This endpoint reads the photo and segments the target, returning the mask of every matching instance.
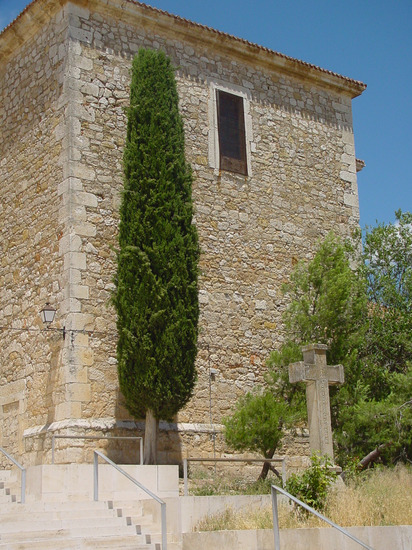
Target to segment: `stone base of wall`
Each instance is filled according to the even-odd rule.
[[[274,550],[274,536],[272,530],[251,530],[249,531],[224,531],[189,533],[183,534],[183,550],[202,550],[206,548],[221,548],[227,550],[237,550],[242,547],[251,550]],[[280,543],[282,550],[306,550],[310,549],[323,550],[329,550],[334,547],[340,550],[359,550],[360,545],[332,528],[314,528],[312,529],[289,529],[280,531]],[[386,550],[390,549],[405,550],[412,548],[412,526],[386,526],[384,527],[356,527],[348,528],[349,532],[367,544],[375,550]]]
[[[122,421],[107,418],[105,419],[86,420],[80,419],[55,422],[47,426],[38,426],[25,430],[23,438],[24,465],[59,464],[91,464],[93,460],[93,450],[100,450],[116,463],[127,464],[140,464],[140,438],[144,438],[144,422]],[[189,473],[196,475],[228,475],[245,479],[256,480],[261,470],[262,464],[247,463],[247,458],[262,458],[258,455],[250,453],[237,453],[228,448],[225,442],[221,426],[216,425],[181,423],[169,423],[161,422],[159,433],[158,464],[173,464],[182,466],[184,458],[201,458],[205,459],[222,458],[228,459],[227,463],[198,462],[189,464]],[[299,434],[288,434],[284,439],[276,455],[286,457],[287,476],[308,466],[309,446],[309,439],[304,429]],[[234,458],[244,458],[246,462],[229,462]],[[278,470],[282,471],[280,462]]]

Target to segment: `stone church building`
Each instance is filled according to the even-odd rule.
[[[298,260],[312,257],[316,242],[331,230],[347,237],[359,222],[356,170],[364,164],[355,157],[351,101],[365,90],[365,84],[131,0],[34,0],[0,35],[0,436],[0,446],[26,464],[51,462],[51,435],[124,436],[142,435],[141,425],[128,416],[118,389],[116,361],[116,316],[111,304],[120,197],[123,183],[122,162],[132,58],[141,47],[164,50],[174,63],[185,129],[187,157],[193,168],[195,215],[201,249],[199,352],[197,360],[198,380],[193,399],[171,425],[161,424],[161,461],[178,462],[184,456],[212,456],[225,450],[218,426],[240,395],[262,381],[267,356],[282,343],[281,315],[287,302],[280,289]],[[97,441],[58,439],[56,443],[56,461],[91,461],[91,448],[101,447],[116,461],[134,460],[139,446],[136,442],[112,440]],[[45,329],[39,314],[47,303],[57,311],[54,321]],[[235,120],[235,130],[224,127],[228,118]]]

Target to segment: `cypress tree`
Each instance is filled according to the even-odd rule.
[[[197,283],[199,250],[197,232],[192,222],[192,174],[184,152],[184,131],[178,105],[178,96],[173,68],[170,61],[163,52],[141,49],[133,61],[126,143],[124,153],[124,189],[120,211],[119,244],[113,301],[117,311],[118,344],[117,351],[119,384],[128,410],[136,418],[146,418],[144,463],[156,463],[158,421],[162,419],[170,421],[191,397],[196,379],[195,360],[197,351],[198,293]]]

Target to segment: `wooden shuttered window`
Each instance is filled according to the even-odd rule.
[[[245,134],[245,122],[244,115],[243,98],[220,90],[216,90],[217,109],[220,158],[220,169],[242,174],[247,175],[246,139]]]

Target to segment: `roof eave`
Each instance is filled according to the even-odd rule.
[[[274,51],[264,47],[216,30],[133,0],[107,0],[103,2],[96,0],[70,0],[74,4],[95,9],[101,13],[108,12],[112,15],[116,13],[119,19],[143,21],[147,24],[174,34],[181,39],[184,38],[194,44],[201,41],[207,46],[219,49],[226,55],[235,56],[254,65],[258,64],[272,71],[286,74],[304,81],[309,84],[325,87],[353,98],[359,96],[367,86],[363,83]],[[37,28],[42,26],[69,1],[65,0],[33,0],[13,22],[3,30],[0,36],[0,61],[7,61],[16,49],[16,42],[21,45],[35,34]],[[173,27],[169,24],[173,21]]]

